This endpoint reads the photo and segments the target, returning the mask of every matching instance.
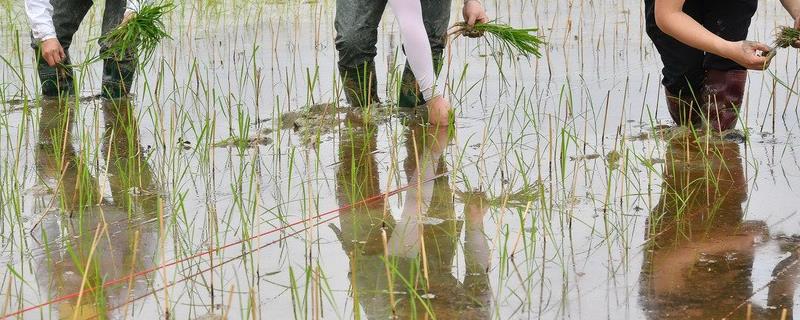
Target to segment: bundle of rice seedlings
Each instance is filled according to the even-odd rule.
[[[163,4],[143,4],[138,12],[126,23],[100,37],[100,42],[107,44],[107,50],[100,54],[96,60],[111,58],[118,59],[124,58],[134,52],[139,56],[140,63],[145,64],[152,56],[158,43],[165,38],[171,38],[166,32],[162,17],[174,9],[173,3],[165,3]]]
[[[539,30],[536,28],[518,29],[505,24],[491,23],[477,23],[473,26],[469,26],[466,22],[460,22],[455,24],[451,30],[450,35],[456,38],[460,36],[474,37],[482,37],[487,35],[498,42],[504,51],[505,50],[520,55],[541,57],[540,47],[545,44],[544,40],[534,34]]]
[[[791,46],[800,39],[800,30],[791,27],[783,26],[777,29],[775,37],[776,37],[775,42],[775,47],[786,48]]]

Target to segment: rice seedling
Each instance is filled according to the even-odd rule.
[[[800,31],[792,27],[785,26],[781,26],[776,29],[775,35],[774,46],[781,48],[787,48],[791,46],[795,45],[796,42],[800,41]]]
[[[100,42],[105,43],[107,47],[105,51],[90,61],[96,61],[106,59],[119,59],[130,58],[132,51],[138,56],[141,64],[147,64],[152,57],[155,50],[160,42],[165,39],[172,39],[168,32],[163,19],[176,7],[172,2],[163,3],[150,3],[145,2],[134,16],[123,24],[104,35],[99,38]]]
[[[503,24],[491,23],[482,34],[491,45],[451,40],[443,71],[456,120],[440,157],[430,157],[431,131],[409,112],[377,107],[356,110],[343,108],[337,64],[334,2],[212,1],[207,7],[175,1],[174,14],[163,13],[162,43],[146,60],[158,62],[142,69],[130,108],[114,110],[92,98],[69,98],[74,108],[61,111],[35,103],[38,83],[28,64],[35,57],[25,46],[27,26],[11,12],[1,16],[0,25],[17,31],[0,34],[0,89],[0,257],[0,317],[38,318],[73,317],[78,296],[85,312],[94,305],[99,318],[122,315],[132,318],[393,318],[428,319],[583,318],[646,318],[666,312],[680,318],[745,318],[740,302],[752,303],[751,314],[780,319],[782,307],[759,308],[760,296],[779,297],[783,277],[754,284],[751,280],[793,274],[780,243],[793,241],[797,219],[781,200],[794,197],[791,187],[798,172],[793,131],[800,122],[788,109],[798,98],[796,60],[776,55],[770,74],[751,73],[740,126],[749,140],[734,149],[699,131],[671,129],[660,83],[660,64],[646,38],[640,1],[615,2],[483,1]],[[388,20],[379,29],[375,63],[380,97],[390,105],[402,88],[400,44],[395,25]],[[658,290],[688,277],[695,284],[727,293],[717,297],[705,289],[660,296]],[[82,48],[99,30],[83,27],[69,51],[74,59],[92,55],[96,48]],[[99,70],[80,65],[74,81],[79,92],[93,92]],[[723,246],[745,242],[730,255],[718,255],[704,243]],[[543,57],[526,64],[506,63],[499,57]],[[61,310],[46,302],[74,293]],[[452,37],[480,35],[458,24]],[[716,281],[730,268],[742,271],[728,281]],[[99,9],[92,9],[85,21],[97,26]],[[673,297],[681,295],[703,303],[702,309]],[[399,235],[406,221],[414,222],[406,239]],[[775,15],[760,12],[759,18],[774,26]],[[542,29],[512,29],[535,21]],[[545,53],[543,39],[559,43]],[[673,270],[683,270],[680,277],[663,279]],[[0,10],[20,10],[0,0]],[[670,136],[693,141],[673,145]],[[706,247],[701,255],[685,248]],[[674,266],[691,260],[689,270]],[[760,21],[753,34],[764,34]],[[437,179],[420,179],[432,171]]]
[[[485,23],[476,23],[471,26],[464,22],[457,22],[451,29],[449,35],[457,38],[463,36],[474,38],[481,37],[488,37],[487,41],[493,41],[499,45],[501,50],[509,53],[513,56],[527,56],[532,55],[538,58],[542,56],[540,50],[542,46],[546,44],[544,40],[535,34],[540,30],[537,28],[515,28],[509,25],[491,22]]]

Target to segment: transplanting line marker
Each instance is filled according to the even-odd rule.
[[[226,260],[218,264],[208,267],[207,268],[184,277],[177,281],[174,281],[166,284],[160,288],[151,290],[149,293],[141,295],[126,301],[123,303],[108,309],[110,311],[129,305],[134,302],[153,295],[156,293],[171,287],[179,283],[181,283],[226,264],[237,260],[245,256],[256,252],[257,251],[296,235],[306,231],[308,228],[304,228],[274,240],[259,247]],[[339,216],[333,216],[315,224],[314,226],[318,226],[337,218]],[[100,316],[96,315],[88,319],[94,319]]]
[[[314,220],[347,210],[361,204],[365,204],[390,197],[417,186],[417,182],[413,185],[409,184],[391,191],[386,192],[363,200],[334,209],[328,211],[312,217],[294,222],[279,228],[269,230],[245,239],[240,240],[209,250],[198,253],[188,257],[163,264],[159,266],[143,270],[123,277],[108,281],[98,286],[84,289],[73,293],[55,298],[43,303],[25,308],[0,316],[0,319],[7,319],[63,301],[78,297],[86,293],[89,293],[101,288],[106,288],[115,285],[126,283],[131,280],[193,259],[216,253],[237,245],[293,227]],[[307,227],[296,232],[278,239],[237,257],[225,261],[224,264],[278,242],[286,238],[306,230]],[[175,282],[166,285],[158,290],[162,290],[182,281],[210,270],[210,268],[207,270],[203,270],[191,276]],[[430,182],[445,176],[452,171],[448,171],[436,175],[421,182],[422,183]],[[499,153],[492,156],[486,157],[481,157],[477,160],[466,165],[476,164],[480,160],[489,159],[499,155]],[[337,214],[319,223],[317,225],[331,220],[337,217]],[[129,303],[142,298],[146,296],[141,296],[127,302]]]

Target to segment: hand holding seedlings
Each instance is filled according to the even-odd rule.
[[[474,38],[483,36],[487,33],[500,44],[500,49],[508,51],[518,55],[532,55],[537,57],[541,57],[540,48],[545,42],[533,33],[539,30],[535,28],[521,29],[517,29],[504,24],[488,23],[479,22],[469,26],[468,22],[458,22],[451,29],[450,35],[455,37],[464,36]]]
[[[101,95],[108,98],[122,97],[129,93],[134,81],[137,61],[133,55],[137,53],[135,47],[142,47],[146,59],[157,42],[167,34],[163,32],[163,25],[158,20],[170,5],[163,6],[149,5],[141,6],[140,0],[121,0],[107,3],[102,19],[105,23],[101,29],[102,34],[99,38],[101,49],[100,55],[78,64],[83,66],[103,59],[103,82]],[[37,68],[42,96],[55,97],[75,94],[76,90],[73,78],[73,64],[69,56],[70,41],[60,42],[66,40],[71,40],[83,21],[86,13],[92,5],[91,1],[75,0],[52,1],[46,0],[24,0],[25,11],[31,24],[32,46],[37,57]],[[122,23],[115,27],[116,22]]]
[[[175,6],[171,3],[165,3],[156,5],[145,5],[140,8],[138,12],[134,12],[128,11],[119,27],[100,37],[100,41],[107,44],[108,48],[98,56],[97,60],[110,58],[119,59],[130,55],[136,51],[141,63],[146,63],[152,56],[158,43],[163,39],[171,37],[165,31],[166,27],[162,20],[163,16],[169,13]]]
[[[778,28],[775,37],[776,37],[775,44],[776,47],[787,48],[791,46],[796,48],[800,48],[800,31],[797,27],[793,28],[791,27],[783,26]]]
[[[45,40],[41,42],[41,52],[42,56],[49,66],[53,67],[60,63],[64,60],[66,56],[63,48],[57,38],[51,38]]]
[[[800,48],[800,30],[798,24],[800,24],[800,20],[796,20],[795,27],[782,26],[777,28],[775,35],[774,47],[779,48],[787,48],[789,47]],[[767,56],[769,60],[774,57],[776,53],[776,50],[772,50]]]
[[[800,7],[800,1],[794,0],[781,0],[781,3],[794,20],[793,28],[787,27],[780,27],[776,36],[776,46],[784,48],[791,46],[795,48],[800,48],[800,31]],[[788,42],[780,42],[782,41],[790,41]],[[784,33],[785,30],[788,33]]]
[[[758,42],[743,40],[745,41],[731,42],[727,43],[727,47],[723,52],[727,57],[745,68],[753,70],[764,70],[769,65],[769,61],[767,53],[774,51],[768,45]]]
[[[468,26],[473,26],[477,23],[487,23],[489,20],[485,10],[480,1],[476,0],[466,0],[462,9],[462,13],[464,20]],[[470,35],[466,35],[469,37],[474,37]]]
[[[130,10],[126,10],[123,19],[120,24],[120,27],[125,25],[132,19],[136,16],[136,11]]]

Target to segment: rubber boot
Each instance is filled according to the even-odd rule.
[[[399,99],[398,100],[398,107],[405,108],[413,108],[425,104],[425,100],[420,90],[415,77],[407,65],[402,75]]]
[[[374,103],[381,103],[377,93],[377,78],[374,63],[368,62],[359,67],[351,68],[339,66],[339,69],[343,84],[346,99],[352,107],[361,108],[366,107]]]
[[[129,96],[130,90],[133,84],[135,75],[136,63],[134,59],[119,60],[109,59],[105,59],[103,62],[103,71],[102,90],[101,95],[108,99],[114,99],[123,98]]]
[[[665,89],[668,110],[671,117],[676,123],[677,125],[698,128],[702,125],[702,118],[697,109],[697,104],[693,98],[686,99],[680,94],[672,94],[669,90]]]
[[[410,65],[406,63],[404,71],[402,75],[400,93],[398,101],[398,107],[405,108],[414,108],[418,106],[426,104],[426,102],[419,87],[416,79],[411,69]],[[433,59],[433,63],[436,70],[436,75],[438,76],[443,62],[441,55],[438,56],[434,55]]]
[[[702,92],[702,104],[701,111],[709,129],[719,132],[721,132],[735,128],[738,118],[738,111],[742,104],[747,75],[747,70],[732,70],[728,71],[712,70],[707,70]]]
[[[49,66],[44,60],[44,58],[39,57],[38,69],[37,71],[39,76],[42,94],[46,98],[56,98],[70,96],[74,94],[73,71],[68,54],[67,56],[61,64],[53,67]]]

